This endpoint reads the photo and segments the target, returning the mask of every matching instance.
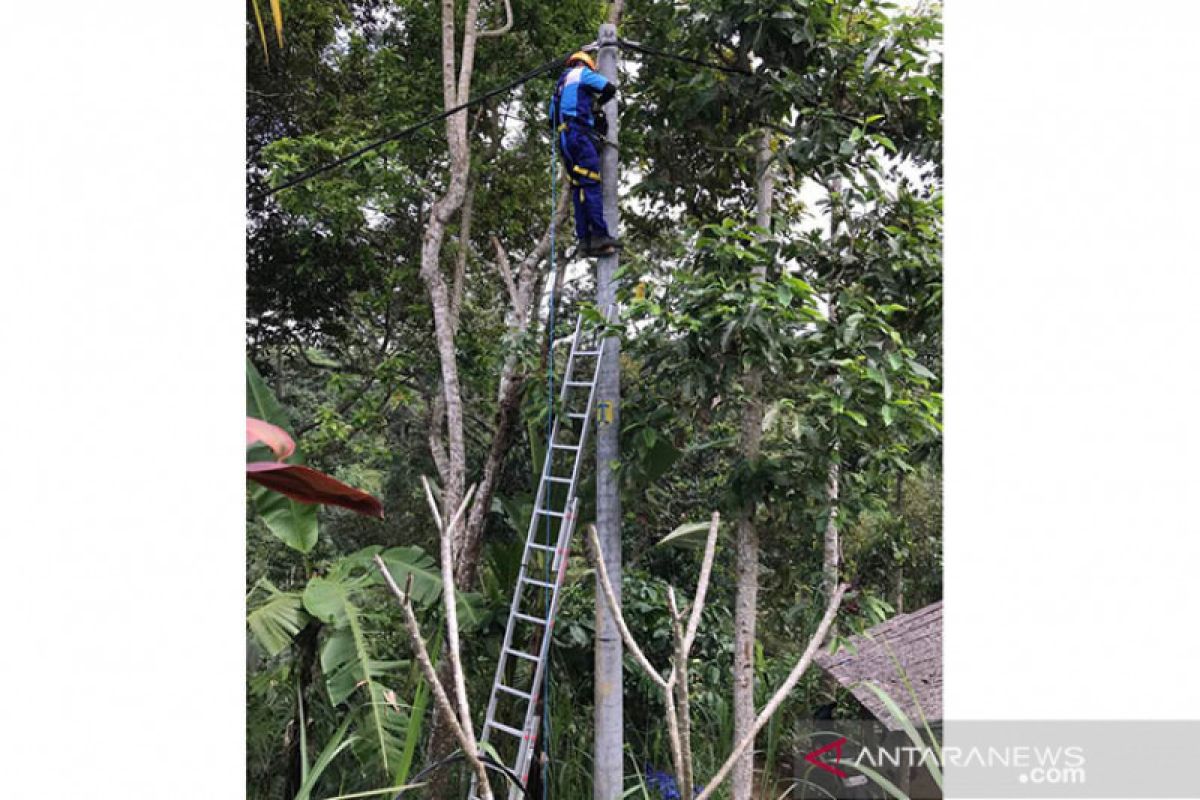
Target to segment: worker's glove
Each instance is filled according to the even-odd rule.
[[[607,136],[609,125],[607,117],[602,110],[594,115],[594,128],[596,132],[602,136]]]

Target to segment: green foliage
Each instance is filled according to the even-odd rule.
[[[858,585],[858,603],[838,623],[845,633],[941,597],[941,82],[939,9],[920,14],[877,0],[703,0],[685,5],[654,0],[626,7],[621,35],[656,47],[750,69],[752,78],[639,55],[621,74],[622,237],[622,463],[624,585],[630,624],[657,664],[670,658],[664,587],[691,588],[710,511],[723,510],[727,527],[751,498],[762,542],[758,682],[764,690],[777,683],[820,614],[821,532],[831,512],[825,488],[830,464],[840,465],[844,573]],[[293,800],[304,783],[313,797],[344,796],[403,785],[423,762],[429,689],[410,661],[394,603],[372,573],[370,556],[379,552],[402,584],[410,574],[427,633],[436,630],[441,582],[418,476],[436,473],[427,438],[440,375],[429,303],[416,269],[429,202],[444,185],[445,146],[437,126],[272,199],[251,199],[247,245],[248,408],[291,432],[312,464],[383,497],[389,517],[372,525],[342,513],[318,513],[275,495],[249,498],[259,518],[248,522],[248,795],[256,800]],[[466,279],[457,349],[472,481],[493,438],[499,365],[514,355],[526,373],[520,430],[497,477],[497,497],[487,521],[480,583],[458,599],[472,707],[483,710],[527,527],[545,429],[543,330],[512,338],[504,327],[507,294],[493,260],[492,236],[518,261],[546,228],[550,134],[541,118],[553,80],[542,79],[470,113],[474,218],[466,241],[455,216],[442,255],[447,277],[463,253]],[[287,4],[287,37],[266,62],[256,22],[247,20],[247,178],[251,194],[441,108],[439,8],[427,2],[296,0]],[[556,627],[550,708],[555,796],[588,796],[590,788],[594,595],[587,565],[574,556]],[[721,762],[731,730],[732,561],[723,537],[691,675],[700,780]],[[516,4],[513,32],[480,42],[475,94],[590,40],[606,9],[586,0]],[[643,763],[669,763],[659,692],[630,670],[625,703],[631,797]],[[806,677],[758,746],[786,761],[791,721],[836,698],[816,677]],[[755,147],[768,128],[776,173],[775,212],[768,231],[752,225]],[[737,450],[749,367],[762,369],[763,452],[747,460]],[[560,299],[558,338],[593,298],[590,277],[573,272]],[[480,27],[498,25],[502,7],[483,7]],[[589,463],[580,500],[584,519],[591,516]]]
[[[311,618],[305,609],[302,595],[297,592],[282,592],[264,577],[256,586],[267,593],[267,598],[255,606],[247,615],[247,623],[253,636],[269,657],[275,657],[291,644]]]
[[[302,553],[310,552],[317,541],[317,507],[312,504],[301,503],[257,484],[251,484],[248,488],[251,504],[271,532],[290,547]],[[288,430],[290,423],[275,397],[251,361],[247,358],[246,367],[247,391],[247,415],[266,421]],[[301,456],[297,453],[287,459],[288,463],[303,463]]]

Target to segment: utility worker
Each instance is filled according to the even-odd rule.
[[[600,160],[596,146],[596,141],[603,141],[596,128],[593,106],[599,109],[615,95],[617,88],[615,84],[595,71],[595,62],[589,54],[580,51],[571,55],[557,84],[550,106],[550,122],[557,134],[557,148],[566,166],[570,182],[577,236],[583,254],[591,257],[613,253],[620,243],[608,232],[603,212]],[[607,132],[607,125],[601,113],[602,131]]]

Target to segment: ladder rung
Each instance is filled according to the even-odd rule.
[[[528,701],[532,701],[532,694],[524,692],[501,683],[496,685],[497,689],[504,692],[524,699]]]
[[[572,479],[568,477],[563,477],[548,475],[544,476],[546,481],[558,483],[563,484],[568,484],[572,483]]]
[[[557,553],[557,546],[546,545],[535,542],[529,542],[528,545],[531,548],[552,553]]]
[[[518,612],[514,614],[516,618],[536,624],[542,625],[546,625],[548,621],[544,618],[542,618],[524,614]]]
[[[589,387],[589,388],[593,386],[593,382],[589,381],[578,381],[566,380],[563,385],[569,387]]]
[[[555,589],[555,584],[526,577],[522,579],[526,583],[541,587],[548,589]]]
[[[524,738],[524,732],[495,721],[489,722],[489,726],[496,729],[509,734],[517,738]]]
[[[510,648],[506,648],[505,652],[525,659],[536,663],[540,660],[538,656],[523,651]]]
[[[545,508],[536,509],[535,513],[540,515],[554,517],[562,518],[566,516],[566,512],[560,512]]]
[[[567,412],[566,415],[568,418],[577,419],[588,419],[588,414],[584,412]]]
[[[602,351],[600,350],[576,350],[573,355],[582,356],[597,356],[601,355]]]
[[[555,449],[572,450],[576,451],[580,450],[580,445],[573,445],[558,443],[552,443],[551,447]]]

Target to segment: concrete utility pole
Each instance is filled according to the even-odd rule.
[[[623,738],[622,645],[619,632],[607,609],[597,574],[596,611],[594,721],[594,800],[619,800],[623,793]],[[611,336],[606,343],[604,358],[600,366],[596,390],[597,423],[596,450],[596,500],[597,532],[618,604],[621,597],[621,514],[618,480],[613,467],[619,460],[620,400],[619,363],[619,339]],[[604,146],[602,154],[603,200],[605,220],[611,236],[618,237],[618,126],[617,103],[614,98],[603,108],[608,121],[607,141],[614,146]],[[602,24],[599,31],[598,71],[610,81],[617,82],[619,54],[615,24]],[[615,303],[614,275],[618,265],[619,251],[597,259],[597,305],[602,311]]]

